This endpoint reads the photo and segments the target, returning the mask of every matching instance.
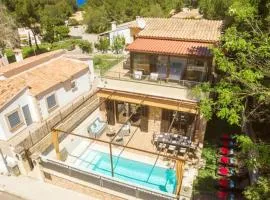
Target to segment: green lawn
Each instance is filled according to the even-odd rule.
[[[53,43],[54,44],[47,43],[43,43],[39,45],[39,49],[36,48],[35,44],[32,45],[32,47],[28,46],[22,47],[22,53],[24,58],[25,58],[39,54],[55,50],[62,49],[70,50],[74,49],[75,45],[79,43],[80,39],[67,39],[62,41],[61,41]],[[15,58],[13,51],[10,49],[6,49],[5,52],[7,55],[9,62],[11,63],[16,61]]]
[[[95,69],[99,69],[101,73],[102,74],[103,74],[115,65],[120,62],[124,59],[124,56],[121,55],[105,54],[94,55],[94,63]]]

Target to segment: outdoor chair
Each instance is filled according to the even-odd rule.
[[[118,135],[115,139],[115,141],[118,145],[119,144],[123,145],[124,144],[124,140],[123,137],[119,136]]]
[[[169,145],[168,150],[170,152],[172,152],[176,150],[176,146],[174,145]]]
[[[236,154],[234,149],[226,148],[227,147],[222,147],[218,149],[218,154],[224,155],[227,156],[234,156]]]
[[[224,191],[218,191],[217,194],[217,198],[220,200],[232,200],[236,199],[234,194],[232,192]]]
[[[236,176],[237,174],[236,170],[235,168],[227,167],[219,167],[217,171],[217,174],[221,176],[228,177]]]
[[[226,178],[223,177],[218,180],[217,181],[217,185],[220,189],[221,188],[228,190],[233,190],[237,188],[237,183],[233,180]]]
[[[133,77],[134,79],[141,80],[142,78],[142,71],[134,71]]]
[[[123,125],[123,127],[121,129],[121,134],[119,135],[124,136],[129,136],[130,132],[131,125],[128,121],[127,124]]]
[[[218,163],[226,166],[232,166],[230,167],[238,166],[238,160],[235,158],[228,157],[224,156],[222,156],[218,158],[217,161]]]
[[[180,155],[181,154],[185,154],[187,150],[186,148],[181,147],[179,150]]]
[[[158,73],[150,73],[150,81],[156,81],[157,83],[158,79]]]
[[[158,147],[158,151],[164,151],[162,150],[166,149],[167,145],[163,143],[159,143]]]

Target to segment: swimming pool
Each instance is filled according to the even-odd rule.
[[[174,193],[176,186],[176,175],[175,170],[161,167],[155,166],[149,164],[128,159],[121,157],[113,156],[114,177],[125,182],[130,183],[134,185],[141,186],[145,187],[149,189],[160,191],[172,194]],[[111,176],[111,170],[110,155],[106,153],[89,149],[81,156],[73,164],[86,170],[91,170],[100,174]]]

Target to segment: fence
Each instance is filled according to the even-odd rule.
[[[126,73],[114,71],[111,71],[110,70],[105,73],[100,72],[101,76],[101,77],[115,79],[121,80],[132,81],[148,83],[164,86],[179,87],[186,87],[190,88],[200,84],[202,83],[196,81],[182,80],[172,80],[168,78],[162,78],[158,76],[157,77],[153,77],[150,75],[136,75],[129,72]]]
[[[97,102],[98,100],[97,96],[93,94],[97,91],[92,92],[82,96],[76,100],[72,103],[69,104],[59,110],[46,120],[40,123],[34,125],[38,126],[34,129],[28,130],[19,135],[27,135],[27,136],[24,140],[20,141],[20,138],[14,138],[19,141],[13,141],[17,143],[16,146],[20,146],[25,149],[30,149],[42,140],[50,133],[52,128],[58,124],[63,121],[66,121],[64,130],[71,130],[75,128],[87,115],[93,111],[88,107],[92,106],[93,108],[93,103],[91,102]],[[78,116],[79,111],[82,115],[80,119]],[[73,116],[73,112],[79,110],[76,116],[76,112],[74,113],[75,117]],[[66,117],[72,114],[72,117]],[[82,108],[81,110],[78,108]],[[69,118],[68,122],[67,118]]]
[[[71,166],[58,161],[52,160],[41,156],[41,164],[43,168],[52,170],[71,177],[74,178],[105,188],[131,196],[142,199],[150,200],[148,199],[163,200],[177,200],[177,197],[174,195],[167,194],[159,192],[152,191],[144,188],[121,182],[109,177],[102,176],[97,174],[82,170]]]

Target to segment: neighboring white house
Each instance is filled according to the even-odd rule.
[[[80,96],[90,91],[91,89],[90,73],[90,69],[92,69],[92,61],[81,61],[69,56],[62,50],[60,50],[29,58],[17,63],[11,64],[0,69],[0,75],[2,80],[0,82],[0,140],[8,140],[15,135],[18,134],[33,123],[41,122],[46,119],[57,110],[70,103]]]
[[[90,95],[93,89],[94,74],[93,61],[87,56],[79,54],[69,53],[63,50],[50,52],[28,58],[19,62],[13,63],[0,68],[0,150],[4,155],[11,165],[17,164],[21,173],[27,174],[28,169],[24,166],[29,166],[27,159],[21,154],[17,154],[17,144],[23,144],[29,136],[30,132],[34,132],[38,129],[44,132],[43,125],[45,124],[56,115],[59,115],[59,110],[72,107],[73,103],[80,99]],[[1,161],[0,169],[6,169]],[[33,136],[40,141],[42,137]]]
[[[33,32],[28,28],[18,28],[18,32],[21,43],[21,46],[25,46],[29,45],[29,38],[33,46],[35,43],[35,38]],[[37,44],[41,44],[41,41],[40,36],[36,35],[36,38]]]

